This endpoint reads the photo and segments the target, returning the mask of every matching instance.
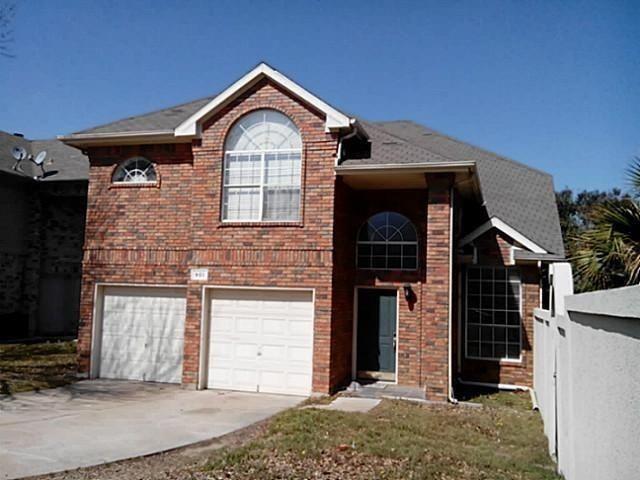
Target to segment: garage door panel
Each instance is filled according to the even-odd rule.
[[[309,364],[312,360],[312,347],[297,346],[293,346],[288,348],[287,353],[287,360],[298,364],[303,363]]]
[[[233,342],[227,341],[216,341],[210,343],[210,349],[209,354],[211,359],[217,360],[233,360],[234,356],[234,346]]]
[[[281,318],[267,318],[269,317],[263,319],[263,333],[273,335],[279,335],[287,331],[288,326],[288,322]]]
[[[210,388],[218,388],[304,395],[311,393],[313,330],[313,305],[311,291],[232,290],[216,289],[211,293],[210,308],[210,331],[208,384]]]
[[[233,332],[234,328],[234,324],[235,324],[233,316],[225,315],[220,314],[220,315],[216,317],[216,323],[211,325],[211,331],[219,333],[229,333]]]
[[[287,347],[283,345],[272,345],[264,344],[261,349],[261,357],[264,362],[272,361],[276,361],[278,362],[287,357]]]
[[[235,324],[234,329],[237,333],[241,334],[248,333],[254,333],[259,332],[259,319],[254,317],[244,316],[235,317]]]
[[[105,378],[139,380],[180,383],[182,372],[184,325],[186,310],[186,301],[184,289],[142,287],[105,287],[103,294],[103,306],[100,369],[99,376]]]

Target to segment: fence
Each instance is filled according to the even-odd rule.
[[[640,286],[563,297],[559,297],[555,312],[536,309],[534,332],[534,387],[551,453],[556,458],[559,472],[568,480],[627,480],[640,478]]]

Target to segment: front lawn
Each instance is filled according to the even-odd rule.
[[[27,391],[58,387],[75,381],[77,369],[76,356],[76,342],[57,342],[55,343],[20,344],[0,344],[0,394],[10,394]]]
[[[515,397],[504,406],[504,397],[483,407],[423,405],[400,401],[385,401],[368,414],[350,414],[326,410],[300,409],[287,411],[275,418],[264,435],[239,448],[222,451],[211,460],[205,477],[212,479],[317,479],[489,479],[493,480],[534,479],[557,479],[552,461],[549,457],[539,414],[525,407],[529,393],[500,394]]]

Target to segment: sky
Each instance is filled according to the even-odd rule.
[[[433,2],[427,1],[281,1],[195,1],[129,0],[125,1],[17,0],[13,27],[12,58],[0,57],[0,130],[23,133],[27,138],[48,138],[217,93],[264,60],[335,107],[370,120],[409,119],[553,174],[556,188],[589,189],[625,188],[624,169],[640,151],[640,1]]]

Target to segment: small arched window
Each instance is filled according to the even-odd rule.
[[[150,161],[143,157],[133,157],[122,162],[116,169],[111,180],[115,183],[135,183],[139,184],[146,183],[155,183],[157,180],[157,176],[154,165]]]
[[[389,270],[415,270],[417,266],[417,255],[418,245],[416,229],[408,218],[400,214],[392,212],[382,212],[372,216],[362,227],[358,235],[357,248],[357,263],[359,268],[366,269]]]
[[[301,173],[302,142],[298,127],[285,115],[275,110],[263,109],[251,112],[240,119],[230,130],[225,143],[222,212],[222,221],[297,221],[300,217]]]

